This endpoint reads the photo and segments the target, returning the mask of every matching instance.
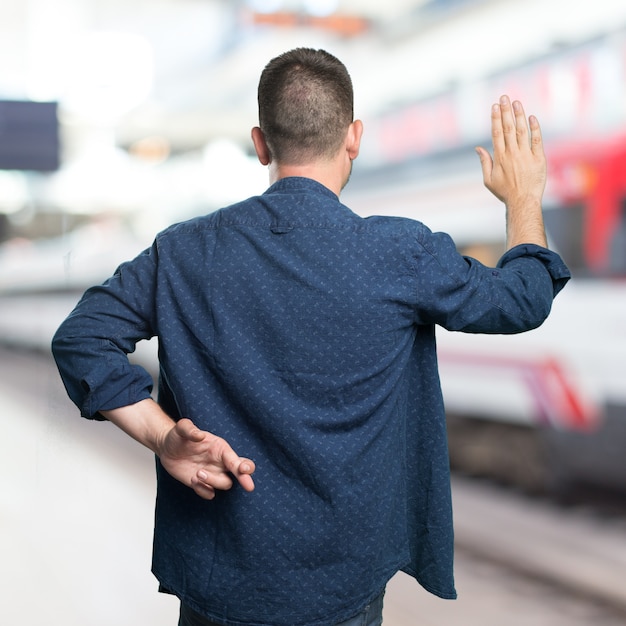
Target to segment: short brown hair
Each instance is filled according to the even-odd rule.
[[[280,163],[301,164],[317,158],[332,157],[338,150],[353,119],[353,90],[351,78],[343,63],[326,51],[306,48],[298,48],[280,55],[269,62],[261,74],[258,89],[259,123],[272,158]]]

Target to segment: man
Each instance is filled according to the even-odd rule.
[[[507,251],[495,269],[459,255],[451,239],[415,221],[396,218],[360,218],[338,201],[360,147],[362,123],[353,119],[352,85],[345,66],[325,51],[297,49],[273,59],[262,73],[258,93],[260,124],[251,133],[260,163],[269,166],[270,187],[263,195],[170,228],[158,235],[152,247],[119,269],[105,284],[89,289],[53,339],[53,350],[67,390],[84,417],[110,420],[156,453],[158,482],[153,569],[163,589],[181,598],[181,626],[209,624],[270,626],[381,624],[383,588],[399,569],[413,576],[428,590],[444,598],[455,598],[450,483],[444,412],[436,362],[435,325],[466,332],[517,333],[539,326],[548,315],[553,298],[570,277],[559,256],[547,250],[540,206],[547,172],[538,122],[505,96],[492,110],[494,157],[478,147],[485,185],[507,205]],[[160,368],[158,404],[150,398],[152,382],[146,372],[126,360],[137,341],[158,335]]]

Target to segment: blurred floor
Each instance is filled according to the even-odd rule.
[[[150,453],[108,424],[87,422],[68,401],[49,359],[40,356],[0,350],[0,398],[2,409],[3,434],[0,438],[0,590],[0,624],[20,626],[58,625],[69,626],[175,626],[177,619],[177,600],[157,593],[157,583],[150,573],[153,500],[153,461]],[[456,577],[460,598],[455,602],[440,600],[422,590],[412,579],[401,573],[389,584],[385,607],[385,626],[512,626],[534,624],[540,626],[587,626],[592,623],[611,626],[625,623],[611,620],[602,607],[586,602],[573,602],[571,597],[476,558],[461,550],[457,557]]]
[[[0,605],[0,623],[8,625],[123,626],[150,624],[155,626],[176,624],[177,605],[174,599],[157,593],[157,585],[150,572],[153,496],[153,462],[150,453],[106,424],[95,424],[79,419],[76,410],[64,397],[51,368],[29,359],[27,368],[3,361],[3,383],[0,387],[3,419],[3,434],[0,440],[0,586],[4,598]],[[20,382],[10,380],[18,370],[23,376]]]

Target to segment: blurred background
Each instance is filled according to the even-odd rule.
[[[69,404],[49,358],[49,338],[86,288],[110,275],[119,263],[135,256],[166,226],[265,190],[268,172],[253,157],[249,131],[256,123],[256,87],[260,72],[272,57],[298,45],[327,49],[345,62],[354,80],[356,116],[365,123],[362,151],[342,200],[359,214],[405,215],[452,234],[460,250],[494,266],[504,249],[504,211],[483,187],[475,145],[490,147],[489,109],[503,92],[520,100],[541,122],[550,166],[544,213],[550,242],[570,266],[575,277],[555,302],[552,315],[540,329],[519,337],[473,337],[438,331],[442,381],[448,414],[457,525],[459,601],[436,601],[402,577],[391,581],[385,625],[434,624],[626,624],[626,593],[615,584],[626,574],[626,159],[626,4],[621,0],[173,0],[1,0],[0,11],[0,389],[4,433],[0,443],[0,623],[119,625],[176,623],[176,602],[159,594],[149,573],[153,484],[151,456],[106,425],[87,424]],[[134,358],[155,372],[153,342],[139,348]]]

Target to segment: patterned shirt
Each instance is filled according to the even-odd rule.
[[[399,569],[406,571],[431,593],[454,599],[452,515],[445,417],[436,358],[435,325],[466,332],[517,333],[539,326],[549,313],[553,298],[568,280],[569,272],[557,254],[535,245],[518,246],[505,254],[495,269],[459,254],[448,234],[433,233],[422,223],[402,218],[358,217],[328,189],[311,179],[293,177],[280,180],[260,196],[164,230],[149,249],[121,267],[102,285],[89,289],[55,336],[53,350],[67,390],[85,417],[101,419],[98,411],[132,404],[150,396],[153,382],[144,369],[127,361],[138,340],[159,337],[159,402],[173,418],[188,417],[198,426],[225,438],[239,454],[254,459],[256,491],[249,493],[236,486],[208,502],[168,475],[157,461],[158,482],[153,569],[162,587],[208,618],[227,625],[318,626],[340,622],[358,613]]]

